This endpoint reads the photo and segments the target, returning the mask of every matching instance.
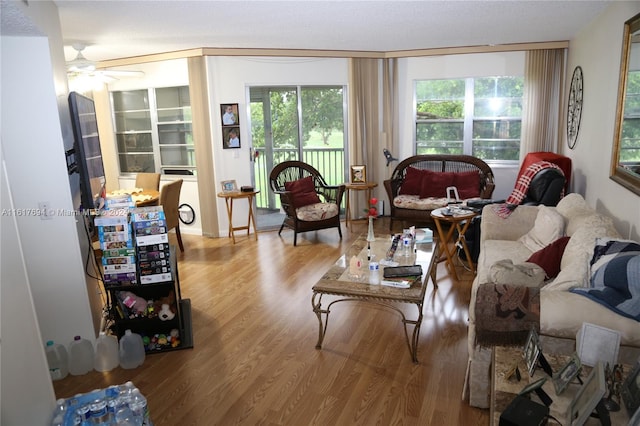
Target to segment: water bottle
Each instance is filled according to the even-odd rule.
[[[379,266],[378,262],[370,262],[369,265],[369,284],[374,285],[379,285],[380,283]]]
[[[59,380],[65,378],[69,372],[68,368],[69,364],[67,349],[62,344],[57,344],[51,340],[47,341],[45,350],[48,363],[49,370],[52,380]]]
[[[137,388],[132,391],[131,396],[131,400],[129,406],[134,416],[136,426],[141,426],[148,423],[148,412],[147,401],[146,399]]]
[[[145,350],[142,338],[139,334],[134,333],[129,329],[125,331],[125,335],[120,339],[119,348],[119,354],[120,366],[125,369],[133,369],[143,364],[145,357]]]
[[[89,406],[89,424],[94,425],[108,425],[111,423],[110,414],[107,408],[107,400],[104,398],[99,398],[92,402]]]
[[[90,405],[86,404],[81,406],[76,410],[76,417],[75,424],[84,425],[82,426],[89,424],[90,410]]]
[[[73,375],[83,375],[93,370],[94,358],[94,351],[92,343],[88,340],[85,339],[80,336],[75,336],[69,347],[69,373]]]
[[[56,406],[51,424],[51,426],[65,426],[65,418],[67,410],[67,405],[65,399],[58,399],[56,402]]]
[[[132,411],[127,404],[123,404],[118,410],[115,417],[116,424],[120,426],[137,426],[134,415]]]
[[[105,372],[110,371],[119,365],[119,348],[117,338],[111,335],[107,335],[105,332],[101,332],[96,342],[94,362],[94,368],[96,371]]]
[[[412,237],[409,229],[404,229],[402,237],[402,250],[403,256],[408,257],[412,255]]]

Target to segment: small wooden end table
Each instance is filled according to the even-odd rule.
[[[350,191],[367,191],[367,207],[372,195],[372,190],[379,185],[374,182],[364,182],[360,183],[345,183],[346,197],[345,223],[345,226],[349,228],[349,222],[354,220],[350,218],[351,213],[350,210]]]
[[[232,238],[233,244],[236,244],[234,231],[247,230],[247,235],[249,238],[251,225],[253,225],[254,232],[256,241],[258,239],[255,221],[255,216],[253,208],[253,202],[255,195],[259,193],[259,190],[245,192],[241,191],[225,192],[219,192],[217,196],[225,199],[228,216],[228,237]],[[249,209],[247,225],[236,227],[233,226],[233,203],[234,199],[241,199],[243,198],[248,199]]]
[[[438,233],[439,239],[446,256],[446,264],[449,268],[455,280],[459,279],[453,263],[453,256],[455,252],[455,248],[459,243],[464,250],[471,272],[475,274],[475,270],[468,247],[465,240],[464,236],[470,225],[471,221],[479,213],[469,210],[459,210],[455,213],[451,215],[445,215],[448,207],[432,210],[431,215],[435,223]],[[443,222],[449,225],[449,230],[445,233],[443,229]],[[458,233],[458,239],[454,242],[453,239],[453,234],[456,229]],[[450,243],[454,243],[453,248],[450,247]]]

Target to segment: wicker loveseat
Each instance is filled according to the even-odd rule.
[[[460,198],[477,198],[490,199],[495,188],[494,177],[491,167],[481,159],[467,155],[430,154],[412,156],[400,162],[395,168],[390,179],[383,181],[389,199],[390,207],[390,229],[392,229],[394,220],[405,220],[414,223],[431,223],[430,213],[434,209],[445,206],[447,202],[446,191],[442,191],[439,187],[436,196],[422,197],[422,195],[430,195],[428,190],[430,186],[428,181],[429,177],[423,179],[422,189],[424,194],[412,194],[407,185],[403,188],[408,173],[413,176],[420,170],[439,181],[434,183],[434,187],[442,184],[441,176],[445,176],[449,179],[464,178],[468,186],[470,178],[473,185],[472,191],[463,191],[459,188]],[[467,197],[463,195],[473,193],[473,196]],[[452,185],[445,186],[458,186],[454,180]],[[477,178],[477,187],[474,186]]]

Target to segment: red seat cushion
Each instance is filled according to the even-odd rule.
[[[309,176],[295,181],[285,182],[285,190],[292,192],[292,196],[294,208],[298,208],[304,206],[321,202],[315,190],[312,176]]]
[[[560,238],[543,248],[533,253],[525,262],[535,263],[545,270],[547,279],[555,278],[560,273],[560,265],[563,254],[570,237],[566,236]]]
[[[454,186],[454,179],[455,173],[451,172],[436,172],[425,170],[423,174],[421,189],[419,194],[420,198],[434,197],[439,198],[447,197],[446,189],[451,186]]]
[[[422,182],[424,171],[413,167],[407,167],[404,180],[400,188],[399,189],[398,193],[402,195],[419,195],[421,190]]]

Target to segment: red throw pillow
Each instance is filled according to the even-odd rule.
[[[525,261],[539,265],[545,272],[548,279],[554,278],[560,273],[560,265],[563,254],[570,237],[566,236],[556,240],[542,249],[535,252]]]
[[[309,176],[295,181],[285,182],[285,190],[292,192],[292,197],[294,208],[298,208],[304,206],[321,202],[315,190],[312,176]]]
[[[426,198],[431,197],[442,198],[447,197],[446,191],[447,187],[453,186],[455,172],[436,172],[425,170],[423,174],[422,184],[420,192],[420,198]]]
[[[455,173],[453,185],[457,188],[460,199],[467,199],[481,196],[480,195],[480,180],[479,171],[470,171],[466,172],[461,172]]]
[[[405,174],[404,181],[399,189],[398,193],[404,195],[419,195],[421,190],[422,182],[424,171],[413,167],[407,167]]]

